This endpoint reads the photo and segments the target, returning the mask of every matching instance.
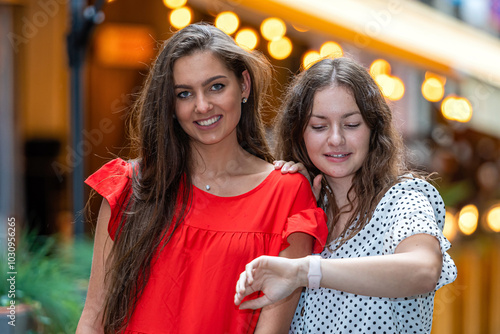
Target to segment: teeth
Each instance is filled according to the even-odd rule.
[[[328,156],[336,158],[342,158],[347,156],[347,154],[340,154],[336,155],[334,154],[332,155],[328,155]]]
[[[196,123],[202,126],[208,126],[213,124],[219,120],[221,116],[216,116],[207,120],[201,121],[197,121]]]

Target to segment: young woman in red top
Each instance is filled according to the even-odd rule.
[[[259,332],[274,333],[287,332],[300,294],[299,290],[288,299],[259,312],[239,309],[233,304],[233,288],[246,263],[260,255],[278,255],[288,257],[301,257],[323,248],[327,232],[324,213],[318,209],[307,179],[300,175],[283,175],[273,168],[271,155],[266,144],[260,112],[270,75],[270,65],[261,55],[243,50],[227,35],[211,25],[190,25],[173,35],[163,46],[148,76],[135,108],[138,158],[128,162],[118,159],[109,162],[85,181],[104,197],[98,219],[95,239],[93,264],[85,306],[76,333],[246,333]]]

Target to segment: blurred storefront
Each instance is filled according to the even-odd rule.
[[[97,27],[90,43],[85,70],[85,124],[82,143],[74,148],[70,143],[69,73],[66,46],[69,18],[67,0],[0,0],[1,57],[0,105],[1,109],[0,140],[1,167],[0,180],[2,234],[5,227],[6,217],[14,215],[27,226],[38,229],[42,233],[61,233],[71,239],[74,230],[71,202],[71,173],[76,164],[84,164],[86,176],[117,154],[125,158],[130,155],[126,134],[127,111],[131,106],[160,43],[178,29],[191,22],[205,21],[220,25],[242,45],[259,50],[270,58],[276,69],[276,80],[273,89],[273,105],[278,107],[280,95],[292,75],[321,56],[342,54],[356,59],[365,65],[380,84],[396,115],[396,121],[410,149],[416,167],[438,172],[437,185],[447,204],[446,232],[453,244],[450,253],[457,263],[459,272],[457,281],[441,290],[436,297],[434,333],[500,333],[500,178],[500,42],[496,22],[500,20],[496,1],[489,2],[488,25],[473,20],[465,9],[472,5],[465,0],[462,7],[453,1],[361,0],[154,0],[143,1],[123,0],[108,1],[104,7],[105,21]],[[270,109],[265,121],[271,125],[274,114]],[[92,225],[86,222],[85,231],[91,235]],[[463,12],[461,19],[447,15],[443,11],[458,15]],[[99,203],[90,206],[96,211]]]

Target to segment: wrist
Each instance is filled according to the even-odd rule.
[[[298,262],[298,272],[296,276],[297,278],[297,287],[308,287],[308,279],[309,263],[309,259],[308,257],[304,257],[299,259],[298,258],[297,264]]]

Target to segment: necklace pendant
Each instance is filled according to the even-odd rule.
[[[208,192],[211,188],[210,185],[206,185],[205,187]]]

